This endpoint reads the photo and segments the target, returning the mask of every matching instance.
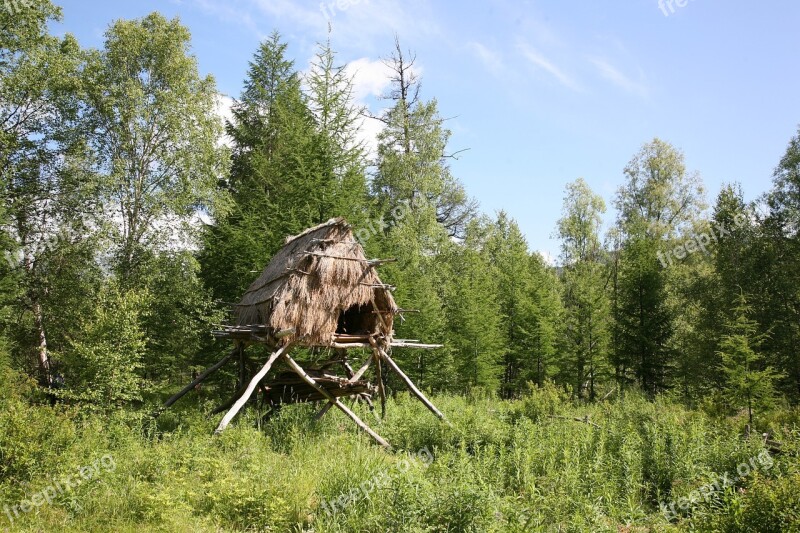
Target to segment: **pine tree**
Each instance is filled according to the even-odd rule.
[[[726,323],[726,334],[721,337],[719,352],[722,362],[722,371],[726,379],[727,395],[734,405],[747,407],[749,424],[753,425],[753,410],[761,410],[770,406],[775,395],[774,381],[781,376],[770,367],[763,364],[763,356],[756,351],[767,336],[763,334],[758,334],[759,325],[748,317],[752,311],[743,292],[741,292],[732,310],[734,318]]]
[[[703,207],[702,192],[698,176],[686,172],[683,154],[664,141],[655,139],[640,150],[625,167],[626,183],[619,189],[616,200],[620,246],[615,259],[614,286],[615,336],[615,362],[619,379],[626,380],[629,371],[647,393],[653,394],[668,387],[675,364],[674,323],[675,319],[674,308],[669,305],[670,288],[666,271],[665,250],[669,250],[675,238],[686,232],[690,232]]]
[[[586,390],[589,399],[595,399],[596,384],[609,374],[609,358],[607,353],[610,328],[610,303],[606,286],[608,275],[599,233],[605,206],[602,198],[594,194],[584,180],[580,179],[567,186],[562,218],[558,221],[558,233],[562,241],[562,252],[565,314],[564,343],[565,352],[561,367],[563,379],[572,385],[574,391],[580,395]]]
[[[529,271],[531,282],[521,310],[522,320],[520,350],[525,356],[521,363],[520,380],[517,387],[518,393],[524,390],[521,385],[527,382],[532,382],[539,386],[543,386],[545,382],[556,378],[559,370],[558,353],[558,346],[563,333],[563,309],[560,284],[553,268],[548,265],[540,254],[534,253],[529,256],[525,266]]]
[[[502,319],[497,267],[491,264],[491,260],[485,249],[486,236],[491,229],[487,221],[472,221],[467,229],[465,242],[457,248],[452,262],[453,280],[447,301],[449,333],[448,342],[455,352],[454,357],[462,390],[478,387],[494,392],[499,390],[503,368],[503,349],[506,343],[505,330]]]

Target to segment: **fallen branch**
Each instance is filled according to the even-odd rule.
[[[552,418],[568,420],[584,423],[588,424],[598,429],[603,429],[599,425],[589,420],[589,416],[587,415],[583,417],[569,417],[557,415],[549,415],[549,418]]]

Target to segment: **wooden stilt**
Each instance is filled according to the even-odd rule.
[[[373,340],[373,346],[377,349],[380,354],[382,359],[392,368],[404,382],[413,394],[432,412],[439,418],[443,420],[446,420],[444,416],[424,395],[384,350],[379,347]]]
[[[232,397],[228,400],[214,409],[211,413],[211,415],[215,415],[220,413],[230,408],[235,402],[244,392],[246,390],[247,384],[242,384],[236,391]]]
[[[239,360],[238,358],[239,369],[237,385],[237,390],[241,389],[244,385],[246,378],[246,374],[245,357],[244,350],[245,348],[243,343],[240,342],[236,344]]]
[[[294,371],[309,385],[317,390],[321,394],[327,398],[331,403],[342,411],[355,422],[358,427],[368,434],[377,442],[382,446],[391,450],[390,444],[377,434],[354,413],[346,406],[336,398],[332,396],[323,388],[318,385],[315,380],[308,375],[299,364],[294,361],[285,351],[282,356],[289,366]]]
[[[361,379],[361,378],[373,361],[374,357],[370,355],[360,369],[348,379],[350,383],[354,383]],[[318,421],[333,407],[333,403],[328,402],[321,410],[317,412],[313,418],[313,420]]]
[[[288,343],[273,353],[262,368],[251,380],[246,390],[224,417],[215,431],[215,435],[221,433],[246,403],[260,381],[266,376],[274,362],[289,349],[292,343]]]
[[[324,406],[317,412],[313,418],[313,420],[317,421],[321,419],[333,406],[334,404],[331,402],[329,402]]]
[[[376,377],[379,396],[381,407],[381,419],[385,419],[386,403],[386,396],[383,379],[380,358],[380,354],[377,349],[373,346],[373,356],[375,363]]]
[[[167,400],[162,408],[155,414],[156,416],[169,407],[203,381],[209,376],[220,368],[237,353],[236,348],[215,364],[207,369],[202,373],[198,377],[176,394]]]

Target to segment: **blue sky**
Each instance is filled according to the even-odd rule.
[[[772,172],[800,122],[800,71],[798,67],[800,3],[786,0],[772,2],[700,0],[629,0],[624,2],[488,0],[480,3],[371,0],[324,1],[324,10],[318,0],[121,0],[105,1],[54,0],[64,9],[64,20],[53,31],[74,33],[85,46],[101,46],[105,29],[113,19],[141,17],[156,9],[169,17],[178,16],[190,29],[201,72],[214,74],[220,91],[235,97],[240,93],[247,66],[260,40],[277,28],[289,43],[289,53],[301,69],[307,66],[317,42],[325,39],[329,20],[333,26],[332,43],[343,63],[352,63],[360,98],[376,110],[381,103],[374,97],[385,88],[385,74],[379,59],[390,54],[396,32],[404,49],[416,51],[424,98],[436,98],[453,134],[451,150],[469,149],[451,167],[487,214],[503,209],[518,221],[533,249],[555,257],[559,248],[551,233],[560,214],[565,184],[581,176],[608,202],[607,222],[613,222],[611,204],[615,191],[623,183],[622,168],[642,144],[657,136],[684,150],[688,169],[701,174],[711,203],[724,182],[740,181],[749,200],[770,188]]]

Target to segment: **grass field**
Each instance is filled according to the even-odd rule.
[[[777,411],[769,421],[783,445],[780,455],[767,455],[759,437],[743,440],[739,420],[716,420],[702,411],[687,410],[663,398],[652,402],[634,394],[591,405],[574,404],[554,387],[544,387],[512,402],[475,394],[467,397],[439,396],[433,399],[453,424],[442,424],[417,402],[402,394],[389,402],[386,420],[379,424],[368,410],[361,415],[397,448],[391,454],[369,442],[341,413],[331,413],[320,422],[311,422],[312,406],[294,406],[264,424],[255,410],[248,410],[223,436],[211,436],[217,419],[204,414],[211,407],[195,397],[155,422],[134,412],[88,413],[61,407],[31,406],[29,398],[11,394],[0,400],[0,506],[0,531],[313,531],[317,532],[572,531],[800,531],[800,469],[797,412]]]

